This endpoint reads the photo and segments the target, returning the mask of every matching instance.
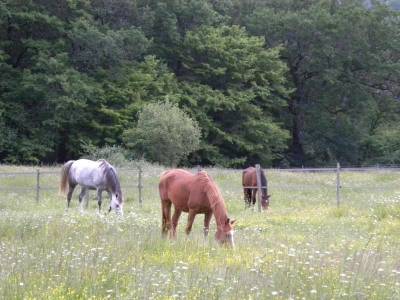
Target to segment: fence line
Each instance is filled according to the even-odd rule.
[[[332,189],[336,183],[336,205],[340,207],[341,201],[341,190],[350,186],[342,186],[341,177],[341,172],[400,172],[400,166],[391,166],[387,167],[377,166],[356,168],[354,167],[341,167],[339,162],[335,168],[308,168],[268,169],[264,169],[267,173],[271,172],[316,173],[329,173],[336,174],[336,178],[332,180],[332,184],[298,184],[294,183],[288,184],[280,183],[276,184],[272,183],[270,187],[274,189],[296,190],[313,189]],[[35,192],[35,200],[40,202],[41,191],[54,191],[58,190],[58,184],[54,186],[43,185],[46,181],[45,176],[58,175],[61,173],[57,170],[45,170],[37,169],[36,171],[6,172],[0,172],[0,179],[8,180],[23,176],[32,176],[32,183],[31,187],[27,186],[15,187],[0,186],[0,191],[14,191],[27,192],[31,191]],[[117,170],[121,177],[124,178],[124,174],[128,173],[129,180],[126,185],[121,184],[124,189],[137,189],[138,199],[139,205],[142,206],[143,202],[143,184],[144,172],[147,176],[152,172],[148,173],[143,170],[141,166],[137,168],[121,168]],[[359,189],[386,189],[381,186],[361,185],[362,186],[354,185],[350,188]],[[257,180],[257,186],[246,186],[243,188],[262,189],[269,186],[263,186],[259,180]],[[226,172],[241,173],[243,170],[234,170],[225,169],[217,171],[220,173]],[[193,172],[200,171],[201,167],[197,165],[197,169],[192,169]],[[217,169],[210,169],[209,172],[215,172]],[[131,178],[136,176],[136,179]]]
[[[45,171],[38,169],[30,172],[26,171],[18,172],[0,172],[0,179],[4,178],[7,179],[13,179],[20,176],[31,176],[35,178],[33,183],[31,187],[0,187],[0,191],[26,191],[24,192],[35,191],[35,198],[36,202],[40,202],[40,197],[41,191],[57,191],[59,186],[42,186],[43,178],[46,175],[58,175],[61,173],[58,171]],[[138,189],[138,200],[140,205],[142,206],[142,202],[143,174],[142,168],[140,166],[136,169],[130,168],[122,168],[118,170],[119,174],[133,171],[138,174],[137,181],[137,185],[123,185],[123,187],[127,189],[136,188]]]
[[[330,172],[335,173],[337,170],[336,166],[335,168],[328,167],[326,168],[264,168],[265,171],[290,172]],[[387,167],[340,167],[341,172],[357,172],[380,171],[389,171],[389,172],[393,171],[395,172],[400,171],[400,167],[392,167]],[[27,172],[29,171],[13,172],[0,172],[0,177],[15,176],[20,176],[20,175],[24,176],[35,175],[37,171],[33,171]],[[58,175],[61,173],[58,171],[44,171],[40,170],[40,175]],[[137,171],[138,173],[140,166],[136,169],[130,168],[121,168],[117,170],[119,174],[124,172],[133,171]],[[231,170],[227,169],[225,170],[236,172],[241,172],[241,169]]]
[[[311,172],[330,173],[328,172],[335,173],[337,170],[337,168],[270,168],[264,169],[268,171],[287,172],[303,172],[307,173],[308,172],[313,173]],[[395,172],[400,171],[400,167],[347,167],[342,167],[340,168],[341,172],[367,172],[372,171],[391,172]]]

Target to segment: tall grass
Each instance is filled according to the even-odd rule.
[[[213,219],[209,240],[202,237],[203,216],[197,216],[192,233],[188,238],[184,233],[186,215],[181,216],[177,241],[162,240],[160,232],[161,217],[157,185],[161,168],[148,166],[144,174],[144,207],[139,207],[135,190],[126,190],[124,195],[128,198],[123,219],[111,214],[97,214],[95,201],[90,201],[89,209],[80,214],[75,193],[71,210],[65,211],[65,198],[57,195],[56,191],[44,192],[39,203],[34,202],[34,194],[5,191],[0,192],[0,299],[226,299],[400,299],[400,293],[400,175],[396,173],[343,173],[342,205],[338,209],[335,204],[335,174],[303,174],[272,171],[267,174],[272,195],[270,209],[264,214],[251,209],[244,210],[240,171],[213,169],[208,170],[218,183],[226,201],[230,215],[237,220],[235,239],[236,249],[220,248],[214,240],[215,224]],[[34,186],[36,179],[32,176],[0,178],[0,187]],[[58,178],[52,176],[44,177],[45,186],[56,186]],[[123,181],[133,181],[136,175],[120,173]],[[23,168],[2,166],[0,170],[19,170]]]

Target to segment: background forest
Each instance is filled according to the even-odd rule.
[[[123,134],[136,126],[139,111],[149,103],[166,102],[175,104],[199,124],[201,140],[198,150],[180,163],[238,167],[256,162],[266,166],[317,166],[330,165],[338,160],[344,165],[400,164],[400,1],[381,2],[349,0],[224,0],[218,1],[202,0],[0,0],[0,163],[53,163],[79,157],[89,148],[111,145],[127,146]]]

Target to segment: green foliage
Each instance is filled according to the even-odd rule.
[[[122,148],[123,147],[112,145],[114,146],[106,146],[99,148],[92,145],[85,144],[83,148],[86,153],[83,158],[94,160],[104,159],[116,167],[127,167],[132,163],[127,158],[127,153],[126,149]]]
[[[162,101],[169,99],[174,102],[179,98],[177,82],[173,73],[163,64],[153,56],[146,56],[142,62],[138,63],[133,66],[125,67],[120,71],[117,77],[104,83],[105,101],[101,108],[102,117],[101,122],[101,129],[105,137],[105,141],[109,144],[121,143],[121,138],[123,130],[129,128],[133,122],[137,121],[137,115],[141,108],[148,103]]]
[[[251,33],[264,35],[269,45],[285,44],[283,55],[289,66],[291,80],[297,89],[293,94],[290,109],[290,124],[293,138],[291,152],[292,159],[298,163],[317,164],[332,163],[337,160],[343,163],[356,164],[362,162],[364,155],[362,145],[365,137],[371,135],[377,127],[394,117],[393,112],[399,109],[399,102],[394,99],[399,92],[399,70],[398,59],[399,39],[393,37],[399,36],[399,15],[386,7],[377,5],[367,10],[360,1],[346,1],[342,3],[327,1],[310,1],[306,2],[290,1],[269,1],[261,8],[256,10],[245,20]],[[400,122],[397,114],[395,123]]]
[[[137,1],[123,0],[33,0],[1,0],[0,5],[0,162],[31,163],[62,161],[82,156],[86,144],[101,148],[106,145],[123,145],[122,133],[136,123],[138,112],[148,104],[168,100],[179,105],[201,127],[202,137],[199,149],[191,154],[182,164],[217,164],[227,166],[241,166],[257,163],[264,165],[326,165],[339,160],[343,164],[399,163],[397,128],[400,122],[400,66],[399,62],[400,36],[399,13],[378,1],[274,0],[234,1],[186,0]],[[395,9],[399,1],[385,1]]]
[[[74,64],[81,72],[93,72],[101,70],[111,70],[140,58],[146,51],[149,46],[149,42],[141,31],[132,27],[118,30],[108,30],[105,32],[101,32],[96,24],[92,24],[88,21],[84,19],[79,19],[73,24],[70,36],[72,42],[71,57]]]
[[[201,131],[196,122],[191,119],[185,112],[178,108],[178,106],[168,101],[164,103],[155,103],[147,105],[140,111],[136,128],[129,129],[124,132],[124,140],[127,148],[132,150],[136,155],[139,155],[151,161],[159,162],[165,165],[175,166],[192,152],[198,149],[201,135]]]
[[[184,85],[184,90],[187,95],[191,110],[197,115],[202,128],[207,128],[206,135],[208,144],[213,146],[203,148],[203,155],[208,159],[204,162],[231,166],[258,162],[269,164],[280,155],[285,148],[289,135],[280,125],[275,113],[286,106],[284,99],[288,92],[285,86],[285,77],[286,68],[279,58],[281,48],[265,49],[263,38],[249,36],[243,28],[236,26],[223,26],[221,27],[203,27],[197,30],[188,32],[185,39],[182,60],[185,71],[182,77],[188,80]]]
[[[400,129],[397,124],[391,124],[384,127],[378,128],[373,135],[369,136],[366,139],[363,144],[366,155],[369,159],[365,163],[374,164],[400,164]]]

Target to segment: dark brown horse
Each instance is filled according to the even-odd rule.
[[[178,221],[182,211],[188,213],[188,222],[186,228],[186,234],[190,233],[194,219],[197,214],[204,214],[204,235],[208,236],[210,221],[213,213],[216,221],[217,229],[215,237],[221,244],[226,243],[234,247],[233,234],[233,226],[235,221],[228,218],[227,212],[223,198],[218,188],[214,182],[205,171],[200,171],[197,175],[181,169],[173,169],[162,173],[160,181],[159,188],[162,210],[162,233],[165,237],[171,230],[170,237],[175,238]],[[172,203],[175,209],[171,220],[171,207]]]
[[[246,207],[250,207],[251,205],[255,205],[256,201],[257,187],[257,181],[256,168],[252,167],[248,167],[247,169],[243,170],[242,177],[242,182],[244,193],[244,199]],[[267,180],[264,171],[260,168],[261,189],[262,193],[261,198],[261,205],[263,209],[267,209],[269,205],[269,201],[270,195],[268,195],[267,184]]]

